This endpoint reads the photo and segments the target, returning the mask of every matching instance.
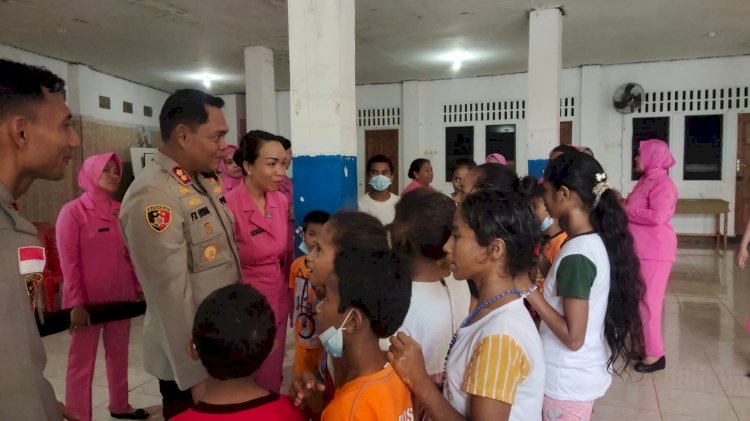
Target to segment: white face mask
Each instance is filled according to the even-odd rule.
[[[372,187],[377,191],[383,191],[387,189],[392,183],[391,179],[383,175],[377,175],[370,180],[368,184]]]
[[[553,219],[549,216],[547,216],[541,224],[540,229],[541,227],[541,231],[546,231],[553,223]]]
[[[339,328],[330,327],[325,331],[319,335],[319,339],[325,350],[329,355],[335,358],[340,358],[343,354],[343,330],[345,330],[344,326],[353,311],[353,309],[349,311],[349,312]],[[331,366],[329,364],[329,371]]]

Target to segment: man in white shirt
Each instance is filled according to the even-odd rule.
[[[367,179],[370,190],[361,197],[358,202],[359,211],[373,215],[384,225],[390,224],[393,220],[395,215],[395,206],[399,199],[398,195],[391,193],[388,189],[392,183],[393,173],[393,163],[389,158],[381,154],[377,154],[369,159],[366,166],[366,171]]]

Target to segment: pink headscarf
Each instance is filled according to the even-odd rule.
[[[507,163],[506,159],[502,154],[498,153],[492,153],[486,157],[485,163],[491,163],[490,158],[494,158],[500,165],[507,165]]]
[[[223,158],[219,165],[219,169],[221,173],[222,179],[222,185],[223,193],[226,194],[237,186],[242,183],[242,178],[235,178],[228,174]],[[226,148],[226,152],[225,157],[233,156],[238,149],[238,147],[234,145],[228,145]]]
[[[667,143],[659,139],[652,139],[640,142],[639,149],[640,158],[646,177],[655,175],[666,174],[668,169],[675,165],[676,161],[671,153]]]
[[[116,201],[112,199],[110,193],[99,186],[99,181],[105,167],[110,160],[114,160],[121,175],[122,173],[122,163],[120,158],[117,153],[111,152],[91,156],[84,161],[78,175],[78,184],[84,191],[81,199],[87,202],[96,209],[101,216],[108,219],[114,217],[114,212],[119,205]]]

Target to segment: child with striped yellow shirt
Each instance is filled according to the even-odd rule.
[[[444,247],[456,279],[473,279],[478,291],[480,303],[468,316],[452,339],[446,361],[446,377],[442,394],[426,374],[420,345],[402,332],[391,339],[389,361],[412,391],[414,397],[433,420],[540,420],[543,400],[545,366],[541,342],[534,323],[521,298],[529,292],[515,289],[517,278],[527,276],[536,263],[534,251],[540,239],[538,222],[527,203],[515,194],[490,189],[470,194],[460,205],[454,219],[451,237]]]

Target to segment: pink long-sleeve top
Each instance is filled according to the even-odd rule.
[[[118,155],[113,152],[92,156],[85,160],[78,175],[78,184],[85,191],[81,196],[66,204],[60,212],[56,225],[56,238],[63,278],[63,308],[71,308],[83,304],[96,304],[121,301],[134,301],[140,288],[129,257],[119,223],[120,203],[112,199],[109,193],[99,186],[99,180],[104,168],[109,161],[113,159],[121,172],[122,164]]]
[[[288,237],[288,202],[282,192],[265,192],[266,205],[265,214],[260,210],[245,186],[240,186],[226,195],[227,205],[234,217],[234,231],[239,251],[242,276],[244,284],[250,284],[265,296],[276,313],[288,305],[288,280],[284,279],[280,263],[287,249]]]
[[[629,229],[634,238],[636,253],[640,259],[668,261],[674,261],[676,257],[677,239],[670,220],[674,216],[678,195],[677,187],[668,174],[668,169],[676,163],[666,142],[655,139],[640,142],[640,159],[644,169],[644,173],[626,200],[625,205],[629,221]]]

